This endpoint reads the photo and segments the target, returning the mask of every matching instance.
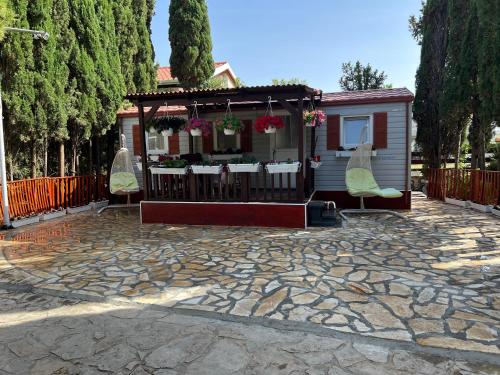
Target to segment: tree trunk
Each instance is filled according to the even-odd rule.
[[[461,148],[461,134],[459,134],[458,139],[457,146],[456,144],[455,162],[455,169],[458,169],[459,167],[460,154]]]
[[[36,178],[37,176],[37,160],[36,145],[34,144],[32,144],[31,153],[31,161],[30,165],[31,169],[31,178]]]
[[[48,176],[48,141],[46,138],[44,141],[44,151],[43,170],[43,176],[46,177]]]
[[[60,177],[64,177],[65,175],[65,148],[64,141],[60,141],[59,144],[59,175]]]
[[[76,175],[77,167],[78,163],[77,158],[77,147],[76,140],[73,140],[72,143],[72,158],[71,171],[71,175],[74,176]]]

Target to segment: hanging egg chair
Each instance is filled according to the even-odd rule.
[[[115,156],[112,166],[110,176],[110,190],[111,194],[120,195],[129,195],[139,191],[139,185],[133,169],[133,167],[129,151],[125,146],[125,137],[122,133],[121,138],[122,146]]]

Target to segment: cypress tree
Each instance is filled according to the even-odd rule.
[[[464,87],[469,84],[467,73],[461,66],[463,54],[462,49],[466,47],[464,41],[465,26],[464,19],[466,19],[469,12],[469,0],[449,0],[448,15],[448,40],[446,60],[444,71],[443,90],[439,105],[439,121],[441,122],[443,137],[443,152],[445,157],[454,152],[456,167],[458,162],[462,144],[465,140],[463,134],[468,124],[469,118],[468,98]]]
[[[35,83],[33,51],[33,39],[31,35],[16,33],[7,33],[0,46],[3,97],[6,152],[6,159],[11,178],[16,174],[26,175],[26,167],[31,167],[31,173],[34,174],[36,164],[32,162],[36,156],[36,147],[32,147],[37,138],[37,130],[35,123],[34,109],[35,105]],[[12,27],[29,28],[27,16],[29,0],[15,0],[11,2],[13,11],[16,16]]]
[[[139,39],[136,25],[136,21],[132,6],[132,0],[115,0],[113,3],[113,10],[115,21],[115,29],[117,38],[117,42],[120,55],[121,66],[121,70],[127,92],[136,92],[135,77],[135,70],[136,66],[134,60],[139,50]]]
[[[478,92],[480,100],[480,106],[479,111],[481,119],[482,129],[481,134],[484,139],[485,149],[491,139],[494,128],[494,121],[500,120],[500,12],[500,3],[496,0],[476,0],[478,16],[477,60],[478,88]]]
[[[171,51],[170,62],[172,75],[177,78],[182,86],[187,87],[194,87],[199,86],[206,82],[213,75],[214,69],[214,64],[211,52],[212,46],[207,6],[205,0],[172,0],[170,3],[169,14],[169,38],[171,46]]]
[[[150,91],[156,89],[156,67],[154,62],[155,56],[154,49],[151,40],[151,24],[154,11],[155,0],[133,0],[132,7],[135,16],[135,20],[137,31],[137,45],[138,49],[134,59],[134,82],[136,91]]]
[[[4,36],[4,28],[12,25],[14,18],[14,14],[8,2],[8,0],[0,0],[0,40],[2,40]]]
[[[439,168],[441,163],[443,150],[443,137],[439,115],[440,94],[442,89],[447,45],[447,0],[429,0],[424,7],[422,22],[422,37],[421,60],[416,76],[416,91],[413,109],[413,116],[418,125],[416,140],[429,167]]]

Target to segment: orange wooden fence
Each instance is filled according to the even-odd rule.
[[[462,200],[469,200],[481,204],[493,205],[500,204],[500,172],[496,171],[464,170],[466,169],[430,169],[429,174],[428,185],[427,189],[428,197],[442,200],[446,197]]]
[[[93,201],[101,200],[107,198],[106,180],[106,176],[97,176],[98,181],[98,185],[96,190],[96,176],[51,177],[21,180],[8,182],[9,214],[12,219],[31,216],[37,214],[44,213],[63,208],[83,206]],[[0,218],[3,219],[3,213],[0,208]],[[0,204],[3,203],[0,195]]]

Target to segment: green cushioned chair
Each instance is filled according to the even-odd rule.
[[[364,202],[364,197],[374,197],[376,196],[384,198],[399,198],[403,196],[401,192],[393,188],[389,188],[381,189],[374,178],[371,168],[371,158],[372,144],[360,144],[353,153],[347,165],[345,181],[348,192],[351,196],[360,198],[360,209],[347,209],[340,211],[340,215],[347,221],[346,213],[384,213],[394,215],[405,219],[404,216],[394,211],[377,209],[365,209]]]

